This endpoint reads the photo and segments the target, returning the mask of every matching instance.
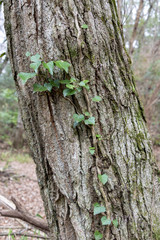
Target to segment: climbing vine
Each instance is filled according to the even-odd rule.
[[[41,72],[44,73],[45,81],[44,85],[37,83],[33,84],[33,92],[51,92],[54,88],[59,89],[61,85],[65,85],[63,92],[63,98],[69,99],[65,97],[77,94],[83,90],[85,98],[87,102],[88,111],[80,114],[73,114],[74,124],[74,129],[80,124],[84,124],[90,127],[92,135],[93,141],[93,146],[89,147],[88,151],[94,156],[96,161],[97,175],[97,180],[99,184],[100,191],[105,203],[105,207],[99,203],[94,203],[93,213],[95,215],[102,214],[101,221],[102,225],[109,227],[112,223],[116,228],[118,225],[117,219],[111,220],[110,211],[110,207],[106,196],[103,187],[107,183],[108,179],[107,174],[102,174],[98,166],[98,151],[97,153],[98,146],[98,142],[102,140],[102,136],[95,133],[94,124],[95,126],[95,118],[92,114],[90,105],[90,101],[86,93],[90,89],[89,84],[89,80],[78,81],[77,79],[73,78],[62,80],[58,80],[53,78],[54,70],[55,67],[59,69],[64,70],[67,74],[69,68],[71,64],[65,61],[60,60],[56,61],[44,62],[39,54],[31,56],[31,53],[27,52],[25,56],[30,57],[31,63],[29,67],[35,71],[31,73],[21,72],[18,75],[24,85],[30,79],[40,74],[39,70],[41,67]],[[103,234],[96,230],[94,234],[95,240],[99,240],[103,238]],[[94,102],[99,102],[103,99],[99,96],[94,96],[91,100]],[[106,235],[107,240],[109,236],[109,228],[107,228]],[[83,25],[83,28],[87,28],[87,25]]]

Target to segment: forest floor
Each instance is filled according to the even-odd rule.
[[[31,158],[28,154],[13,152],[9,150],[4,150],[0,149],[0,194],[9,200],[13,197],[21,203],[27,210],[30,215],[35,217],[36,215],[39,220],[41,217],[45,218],[43,204],[41,199],[35,171],[35,165]],[[19,220],[8,218],[0,217],[0,240],[7,239],[20,239],[22,240],[39,239],[34,237],[34,238],[29,237],[27,238],[21,237],[11,238],[8,233],[11,231],[23,234],[27,232],[33,235],[40,235],[41,233],[37,230],[33,228],[30,231],[30,226]],[[1,210],[6,208],[0,204],[0,210]],[[3,233],[8,234],[8,236],[2,237]]]
[[[17,152],[5,149],[0,145],[0,194],[10,200],[12,196],[19,201],[27,210],[32,216],[37,216],[37,218],[42,217],[45,219],[43,204],[41,199],[35,171],[35,165],[32,160],[28,153],[21,152]],[[39,239],[34,237],[33,238],[29,237],[27,238],[21,237],[11,238],[8,233],[11,231],[19,233],[25,233],[27,232],[33,235],[36,234],[36,235],[41,234],[38,230],[33,229],[29,230],[30,226],[19,220],[8,218],[0,217],[0,240],[5,240],[20,239],[22,240]],[[154,147],[154,153],[158,163],[160,169],[160,147]],[[5,207],[0,204],[0,210],[5,209]],[[7,236],[2,236],[4,232]]]

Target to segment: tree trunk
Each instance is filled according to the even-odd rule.
[[[133,45],[137,35],[138,27],[140,20],[141,15],[144,7],[144,0],[140,0],[139,2],[139,6],[137,10],[136,17],[134,25],[133,30],[129,43],[129,54],[132,54],[134,50],[134,46]]]
[[[114,0],[105,1],[89,0],[82,1],[74,0],[48,0],[44,1],[32,0],[25,1],[15,0],[6,0],[4,4],[5,20],[5,26],[11,63],[15,82],[17,89],[23,122],[36,166],[38,179],[49,227],[52,235],[51,239],[71,240],[93,240],[95,229],[104,234],[104,239],[131,240],[149,240],[154,238],[158,231],[160,211],[159,207],[158,178],[155,174],[154,162],[151,150],[149,137],[146,130],[143,112],[135,87],[130,65],[130,60],[126,52],[120,28]],[[33,93],[33,83],[44,83],[44,79],[40,77],[30,80],[23,86],[17,74],[21,72],[29,72],[29,62],[25,55],[28,50],[33,55],[39,52],[45,61],[56,60],[62,60],[70,62],[72,66],[67,76],[61,71],[55,72],[55,78],[64,79],[68,77],[74,77],[80,80],[88,79],[90,84],[90,91],[85,91],[65,99],[61,89],[57,91],[37,93]],[[93,127],[89,128],[83,124],[73,129],[73,113],[83,113],[90,110],[96,119],[95,134],[102,135],[102,140],[98,141],[98,148],[96,156],[89,153],[89,148],[94,145]],[[112,225],[109,228],[109,237],[106,236],[106,226],[101,226],[100,215],[93,216],[93,204],[97,202],[107,206],[107,217],[118,220],[118,229]],[[97,181],[97,172],[106,173],[108,177],[108,183],[103,186]],[[101,96],[103,101],[96,103],[90,99],[97,95]],[[88,29],[80,28],[84,24],[88,24]],[[152,198],[155,191],[156,197]],[[158,224],[152,226],[153,222]]]
[[[122,7],[122,0],[117,0],[117,6],[118,16],[121,21],[122,13],[121,15]]]

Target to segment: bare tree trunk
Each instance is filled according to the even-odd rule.
[[[26,143],[25,144],[26,140],[24,134],[24,129],[22,120],[20,111],[18,111],[18,115],[17,124],[16,128],[13,134],[13,135],[12,139],[13,137],[12,144],[13,148],[18,149],[22,149]]]
[[[105,1],[89,0],[83,1],[75,0],[35,1],[6,0],[4,5],[5,13],[5,27],[8,41],[8,45],[13,74],[17,89],[24,126],[36,166],[38,180],[50,230],[54,240],[92,240],[95,229],[102,232],[105,239],[130,240],[152,240],[159,228],[159,185],[157,175],[154,176],[154,162],[151,150],[149,137],[146,130],[143,112],[135,87],[130,65],[130,60],[125,50],[116,10],[115,1]],[[43,84],[44,80],[41,76],[29,81],[23,86],[17,75],[20,71],[29,72],[29,63],[24,54],[28,51],[33,54],[40,53],[45,61],[62,59],[73,64],[67,77],[61,71],[55,74],[55,78],[64,79],[68,77],[74,77],[80,80],[89,79],[90,83],[90,91],[81,93],[69,98],[69,102],[62,96],[62,89],[48,93],[33,93],[33,83],[38,82]],[[78,128],[73,128],[73,114],[79,112],[84,113],[88,108],[88,100],[97,95],[103,99],[100,103],[95,103],[89,100],[91,110],[96,119],[95,133],[102,135],[102,140],[98,142],[98,152],[96,157],[89,154],[89,147],[93,146],[93,136],[90,128],[82,124]],[[111,213],[111,220],[117,219],[119,224],[117,228],[111,225],[109,229],[109,238],[105,236],[106,230],[105,226],[101,226],[100,217],[93,215],[93,204],[97,202],[105,204],[105,200],[97,180],[97,169],[109,176],[108,182],[103,188],[109,204],[107,211]],[[88,25],[88,29],[80,28],[84,23]],[[156,197],[152,198],[155,191]],[[152,227],[152,222],[157,224]]]
[[[122,1],[123,0],[117,0],[117,9],[119,18],[121,21],[121,16],[122,18],[121,14],[122,2]]]
[[[134,49],[133,45],[137,35],[138,27],[140,19],[144,5],[144,0],[140,0],[138,9],[136,15],[136,17],[133,29],[131,39],[130,37],[129,48],[129,54],[132,54],[134,50]]]

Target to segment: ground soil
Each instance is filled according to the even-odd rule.
[[[40,195],[39,188],[37,182],[36,174],[35,169],[35,165],[32,161],[28,163],[22,163],[14,161],[9,163],[6,169],[6,161],[0,161],[0,194],[10,200],[12,196],[20,202],[27,210],[32,216],[36,216],[38,214],[44,218],[45,218],[44,210],[42,201]],[[19,220],[8,218],[0,217],[0,235],[3,233],[8,233],[10,228],[15,232],[22,232],[28,228],[30,228],[30,226]],[[7,239],[13,239],[7,236],[5,237],[0,236],[0,240]],[[5,209],[5,207],[0,204],[0,210]],[[23,239],[25,238],[19,237],[14,238],[17,239]],[[28,237],[27,239],[38,239],[36,238],[32,238]],[[34,234],[39,234],[38,231]],[[34,228],[31,229],[35,232]],[[27,230],[27,232],[32,232]]]

